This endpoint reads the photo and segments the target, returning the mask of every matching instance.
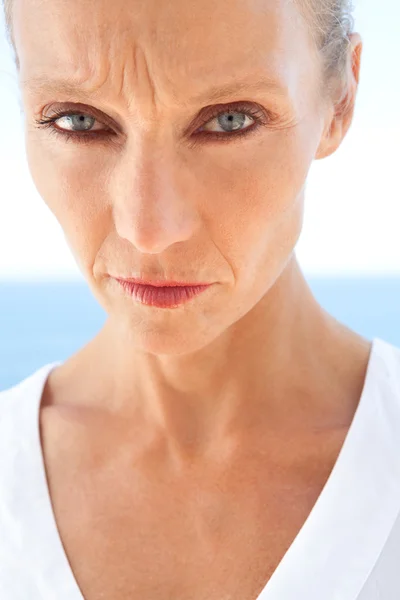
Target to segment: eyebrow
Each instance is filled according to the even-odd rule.
[[[89,97],[94,95],[95,91],[85,90],[80,82],[73,79],[56,79],[39,76],[25,79],[20,82],[21,87],[35,93],[45,92],[56,93],[63,93],[68,96],[74,96]]]
[[[251,79],[239,81],[234,81],[231,83],[223,85],[216,85],[202,92],[198,95],[192,98],[193,101],[200,102],[224,100],[236,94],[242,94],[248,92],[273,92],[283,95],[285,92],[285,88],[279,83],[265,77],[257,80]]]
[[[269,78],[264,77],[256,80],[250,78],[220,85],[215,85],[189,99],[188,103],[214,102],[228,99],[236,94],[266,92],[274,93],[280,95],[284,95],[285,91],[285,87],[281,84]],[[66,95],[88,99],[96,97],[98,90],[85,90],[81,82],[71,79],[56,79],[44,77],[37,77],[26,79],[21,81],[21,86],[35,93],[45,92],[56,93],[62,93]]]

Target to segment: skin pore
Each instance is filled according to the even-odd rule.
[[[140,498],[154,509],[146,524],[163,512],[155,497],[187,497],[195,480],[209,483],[210,497],[192,497],[193,513],[200,514],[203,501],[217,506],[215,482],[225,482],[226,499],[235,498],[236,506],[245,501],[237,487],[239,467],[247,498],[255,497],[260,470],[294,486],[299,464],[310,471],[298,493],[307,498],[293,518],[292,529],[275,545],[278,558],[309,510],[330,470],[359,402],[370,352],[370,343],[332,318],[316,302],[299,267],[294,250],[302,229],[306,179],[312,162],[332,154],[341,143],[351,123],[359,73],[361,41],[354,33],[349,54],[347,80],[340,101],[324,96],[320,55],[295,3],[287,0],[118,1],[88,0],[14,0],[13,24],[25,118],[27,156],[32,177],[40,194],[61,225],[69,245],[93,293],[109,315],[103,329],[87,345],[51,373],[43,398],[41,419],[44,449],[55,511],[67,496],[65,507],[73,513],[68,474],[99,499],[116,488],[130,506]],[[208,291],[181,307],[166,310],[142,305],[123,294],[109,275],[214,283]],[[243,118],[244,136],[222,130],[218,116],[230,109]],[[93,130],[91,137],[72,132],[63,111],[88,116]],[[138,473],[147,473],[146,487],[142,480],[120,486],[133,462]],[[74,543],[66,521],[58,520],[67,547],[78,549],[84,538]],[[113,464],[101,482],[94,475],[95,465]],[[265,579],[265,568],[259,582],[242,591],[256,590]],[[150,487],[150,481],[169,482],[162,489]],[[283,504],[276,487],[276,510]],[[244,531],[248,523],[237,508]],[[58,122],[42,123],[57,116]]]

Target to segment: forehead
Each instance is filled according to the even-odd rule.
[[[227,81],[253,73],[264,74],[283,87],[291,84],[294,77],[308,72],[315,59],[315,49],[306,25],[292,0],[112,0],[36,0],[15,0],[14,11],[15,42],[19,56],[21,80],[40,80],[42,76],[64,77],[68,80],[90,81],[98,86],[128,77],[138,81],[150,73],[162,84],[169,83],[175,90],[192,88],[200,91],[206,82]]]

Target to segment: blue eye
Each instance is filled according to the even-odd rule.
[[[225,142],[232,141],[240,136],[249,135],[259,129],[261,125],[266,125],[271,121],[266,114],[265,110],[258,106],[248,102],[236,103],[232,106],[213,106],[206,123],[194,133],[194,138],[200,138]],[[70,110],[66,111],[55,111],[56,114],[50,117],[45,117],[36,121],[37,126],[46,128],[53,134],[60,136],[66,141],[86,142],[115,139],[118,134],[91,115],[83,112]]]
[[[65,111],[63,112],[56,112],[56,114],[50,117],[45,117],[35,121],[38,127],[47,128],[50,133],[60,136],[66,141],[71,140],[79,142],[89,142],[94,139],[101,140],[108,139],[116,135],[109,127],[105,126],[97,119],[91,115],[74,111]],[[95,126],[97,122],[98,127]]]
[[[254,118],[245,113],[237,112],[231,112],[227,111],[229,112],[220,113],[220,115],[211,120],[208,124],[213,124],[221,129],[211,129],[203,128],[204,131],[221,131],[226,133],[230,133],[241,129],[246,122],[246,120],[250,121],[250,125],[254,122]]]
[[[77,113],[78,114],[71,114],[60,117],[55,121],[55,123],[64,121],[64,127],[58,123],[58,127],[62,130],[74,131],[73,127],[74,128],[82,128],[81,131],[93,130],[93,126],[96,122],[95,118],[91,116]]]

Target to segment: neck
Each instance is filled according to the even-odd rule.
[[[181,355],[155,355],[133,348],[108,321],[97,337],[72,359],[69,372],[74,372],[81,391],[76,393],[83,397],[82,384],[85,388],[85,403],[125,419],[159,433],[182,454],[195,452],[230,436],[255,435],[256,431],[301,425],[317,415],[323,420],[337,408],[337,395],[342,393],[342,385],[351,387],[351,407],[342,407],[346,414],[350,414],[361,391],[369,345],[364,344],[361,353],[360,339],[339,324],[321,308],[314,298],[295,259],[293,260],[261,301],[239,321],[208,345],[193,353]],[[336,377],[343,373],[346,351],[354,351],[358,342],[360,369],[346,378]],[[332,391],[332,403],[328,398]]]

